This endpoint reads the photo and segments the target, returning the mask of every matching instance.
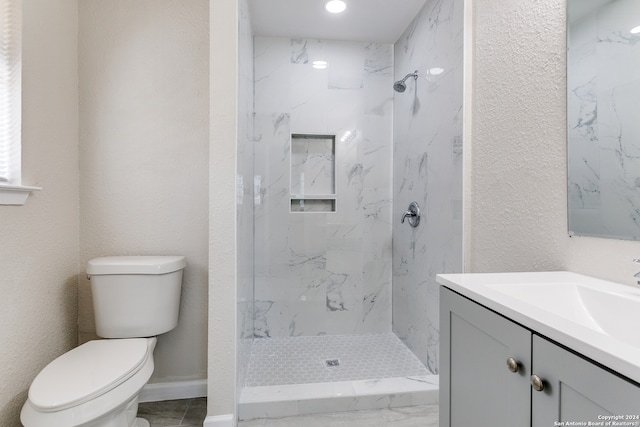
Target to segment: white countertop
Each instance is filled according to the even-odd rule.
[[[440,284],[469,298],[540,334],[565,346],[635,381],[640,383],[640,288],[602,280],[569,272],[526,272],[514,273],[439,274],[436,279]]]

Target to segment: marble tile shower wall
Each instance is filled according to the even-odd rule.
[[[393,330],[430,370],[437,374],[439,370],[439,287],[435,280],[436,273],[462,272],[462,127],[463,51],[463,0],[429,0],[420,13],[394,46],[396,79],[418,69],[420,78],[408,80],[406,92],[394,94],[394,159],[393,276]],[[424,211],[421,222],[416,229],[400,222],[400,216],[415,199]]]
[[[256,37],[254,41],[255,79],[255,267],[255,337],[272,337],[332,334],[380,333],[391,331],[391,266],[392,120],[393,46],[385,44]],[[335,212],[291,212],[291,133],[335,135]],[[314,69],[311,64],[317,60],[327,61],[327,69]]]
[[[570,39],[568,55],[568,97],[569,219],[570,230],[579,234],[628,237],[640,235],[640,194],[637,190],[640,182],[640,123],[638,119],[638,97],[640,93],[640,37],[619,28],[631,29],[638,24],[638,0],[618,0],[597,8],[572,25],[569,35]]]

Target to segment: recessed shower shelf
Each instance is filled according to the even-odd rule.
[[[336,212],[336,169],[335,165],[336,157],[335,135],[291,134],[291,181],[290,212],[295,213],[303,212],[318,213]]]
[[[290,195],[291,199],[308,200],[334,200],[337,198],[335,194],[327,195],[303,195],[305,194],[300,195],[296,194],[297,195]]]
[[[293,213],[306,212],[327,213],[336,212],[336,197],[334,196],[327,197],[321,196],[304,196],[300,197],[296,196],[292,196],[291,200],[290,211]]]

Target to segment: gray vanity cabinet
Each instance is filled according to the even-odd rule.
[[[440,362],[440,427],[462,427],[472,426],[513,427],[530,425],[530,403],[531,395],[529,383],[531,364],[531,335],[530,331],[441,286],[440,299],[441,355]],[[517,363],[516,373],[511,371],[506,363],[510,357]]]
[[[633,383],[544,338],[500,315],[442,286],[440,296],[441,345],[440,394],[440,427],[494,426],[527,427],[545,427],[565,425],[580,425],[566,422],[589,422],[608,421],[602,417],[612,415],[621,416],[617,422],[640,422],[636,417],[640,416],[640,387]],[[532,381],[534,375],[541,379],[542,390],[537,391]]]
[[[556,422],[594,422],[605,421],[602,417],[614,415],[622,417],[616,421],[627,423],[617,425],[632,425],[640,421],[640,397],[640,387],[624,379],[549,341],[533,334],[533,372],[544,380],[544,388],[540,392],[532,391],[532,427],[551,427]]]

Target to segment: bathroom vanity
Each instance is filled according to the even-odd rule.
[[[440,426],[520,426],[617,425],[640,426],[640,289],[567,272],[539,273],[461,274],[439,275],[440,291],[441,364],[440,369]]]

